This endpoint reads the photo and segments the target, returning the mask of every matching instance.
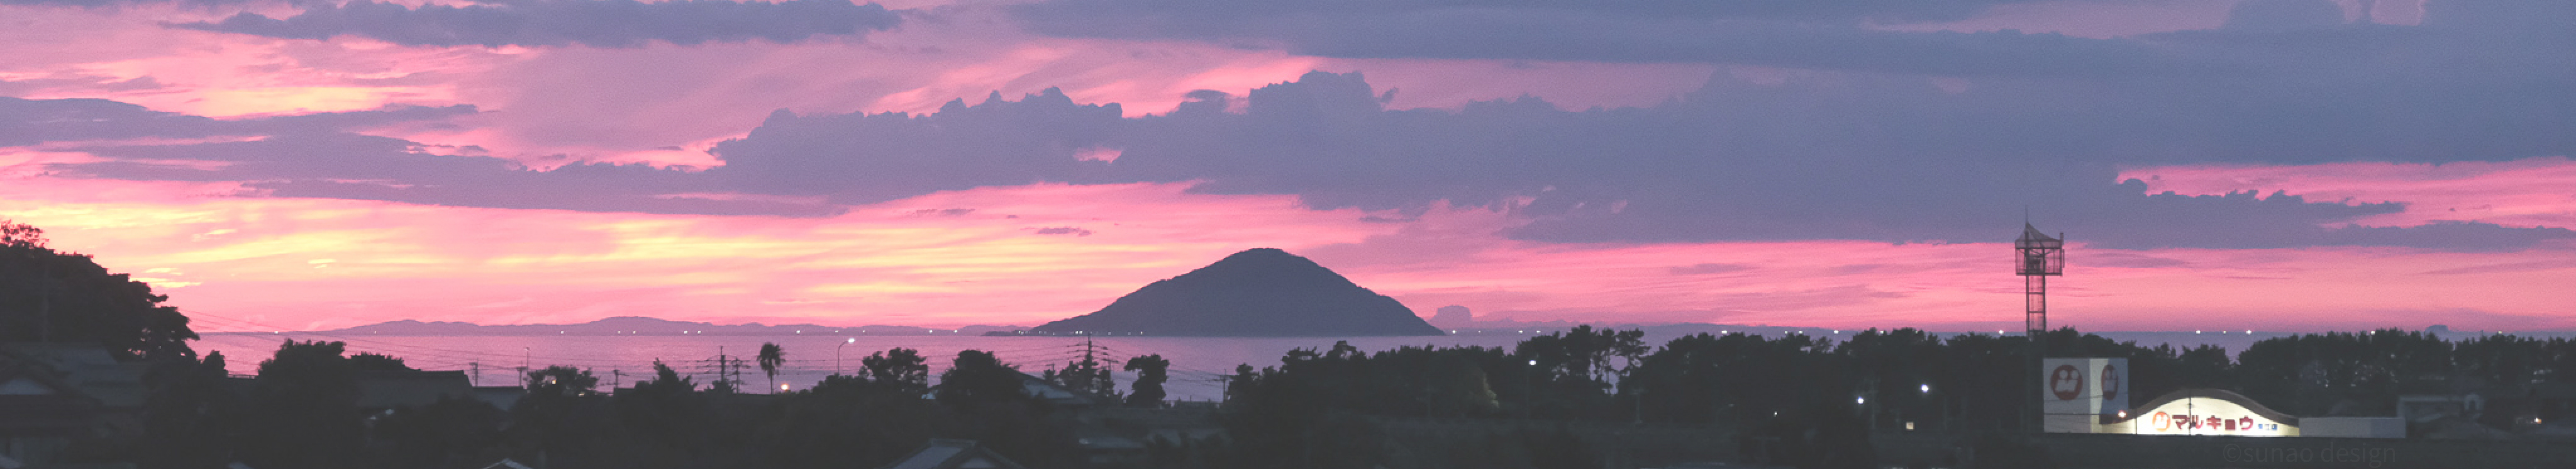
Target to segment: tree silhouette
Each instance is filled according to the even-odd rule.
[[[1031,400],[1022,383],[1022,374],[1009,365],[1002,363],[992,353],[974,350],[962,350],[955,358],[950,369],[942,375],[934,398],[941,403],[962,411],[968,411],[996,404]]]
[[[929,391],[929,379],[927,361],[916,349],[894,348],[883,352],[875,353],[861,360],[866,379],[875,387],[899,394],[918,396]]]
[[[6,219],[0,219],[0,246],[24,248],[43,248],[47,241],[42,235],[44,231],[40,228]]]
[[[533,395],[546,395],[577,396],[584,395],[594,390],[598,383],[598,378],[589,371],[568,366],[555,365],[539,370],[529,372],[529,386],[527,393]]]
[[[767,378],[771,389],[775,389],[777,385],[775,379],[779,369],[783,366],[785,353],[782,347],[774,343],[764,343],[757,354],[755,360]]]
[[[46,247],[41,228],[0,219],[0,342],[83,342],[101,344],[120,360],[177,360],[193,362],[198,358],[185,341],[199,338],[176,308],[159,305],[169,297],[152,293],[151,285],[106,270],[89,256],[55,251]]]
[[[657,360],[654,364],[654,378],[637,382],[633,388],[621,391],[612,402],[621,424],[635,435],[636,442],[657,451],[696,458],[710,444],[715,416],[707,397],[699,392],[692,378],[682,376],[667,365]],[[657,461],[662,464],[673,464],[669,461]]]
[[[1168,369],[1171,362],[1157,354],[1131,357],[1123,366],[1123,370],[1138,373],[1136,379],[1132,384],[1132,393],[1126,397],[1126,405],[1132,407],[1162,407],[1167,394],[1163,384],[1168,381]]]
[[[1427,372],[1421,376],[1426,382],[1422,398],[1427,415],[1449,417],[1470,416],[1488,413],[1498,408],[1497,397],[1482,366],[1476,362],[1475,351],[1456,349],[1434,351]]]
[[[261,362],[248,413],[240,456],[242,461],[256,468],[319,469],[353,466],[363,443],[364,427],[356,404],[359,394],[352,361],[343,356],[344,342],[300,342],[289,339],[284,342],[271,359]]]
[[[1110,369],[1097,359],[1086,354],[1083,358],[1068,363],[1062,371],[1049,370],[1041,377],[1044,380],[1058,384],[1069,390],[1085,394],[1111,397],[1115,399],[1117,395]]]
[[[155,368],[147,381],[153,383],[144,408],[146,439],[136,462],[143,467],[215,467],[231,461],[224,460],[239,443],[233,438],[242,412],[240,398],[229,383],[225,354],[210,351],[201,362]]]
[[[609,412],[610,396],[593,392],[599,379],[588,371],[566,366],[550,366],[529,373],[530,388],[509,408],[509,427],[505,430],[516,445],[556,457],[579,456],[584,444],[594,444],[615,426]]]
[[[1611,367],[1611,358],[1627,358],[1625,365],[1632,367],[1639,363],[1642,355],[1651,348],[1642,343],[1642,330],[1609,330],[1582,325],[1566,331],[1527,339],[1515,346],[1513,356],[1534,362],[1539,374],[1532,394],[1524,405],[1532,410],[1559,414],[1602,405],[1610,401],[1604,391],[1610,390],[1621,369]]]

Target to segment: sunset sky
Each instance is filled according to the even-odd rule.
[[[1463,304],[1488,319],[2002,330],[2021,321],[2009,243],[2025,219],[2070,239],[2068,275],[2056,281],[2055,324],[2091,330],[2450,328],[2576,329],[2576,61],[2576,2],[2560,0],[1926,0],[1777,1],[1373,0],[658,1],[0,0],[0,217],[44,227],[55,248],[79,252],[152,285],[207,330],[344,327],[405,318],[518,325],[639,316],[732,323],[1030,325],[1091,311],[1138,287],[1255,246],[1303,254],[1418,311]]]

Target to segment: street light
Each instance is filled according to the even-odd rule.
[[[843,344],[836,345],[835,350],[835,374],[838,375],[844,372],[843,363],[841,357],[841,351],[843,347],[855,342],[855,338],[847,338]]]
[[[1919,388],[1922,393],[1928,394],[1931,390],[1931,386],[1928,384],[1922,384]]]
[[[1531,370],[1523,381],[1524,389],[1523,402],[1519,409],[1522,414],[1522,418],[1527,419],[1534,415],[1534,407],[1538,400],[1536,388],[1539,374],[1536,370]],[[1527,364],[1533,367],[1537,366],[1538,362],[1535,358],[1527,360]]]

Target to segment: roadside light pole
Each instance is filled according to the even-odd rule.
[[[843,375],[845,368],[843,364],[841,351],[843,347],[855,342],[855,338],[846,338],[844,343],[836,345],[835,350],[835,375]]]
[[[1528,360],[1529,379],[1524,380],[1525,390],[1521,412],[1524,419],[1533,418],[1537,396],[1535,390],[1539,376],[1536,359]]]

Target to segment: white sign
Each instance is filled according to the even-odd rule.
[[[2045,392],[2043,413],[2058,415],[2110,415],[2128,409],[2129,396],[2126,358],[2050,358],[2043,360],[2040,377]]]
[[[2126,427],[2122,433],[2176,435],[2273,436],[2300,436],[2297,424],[2282,422],[2255,410],[2228,397],[2195,395],[2169,401],[2150,409],[2140,409],[2138,415],[2119,424],[2107,425],[2115,427]]]

